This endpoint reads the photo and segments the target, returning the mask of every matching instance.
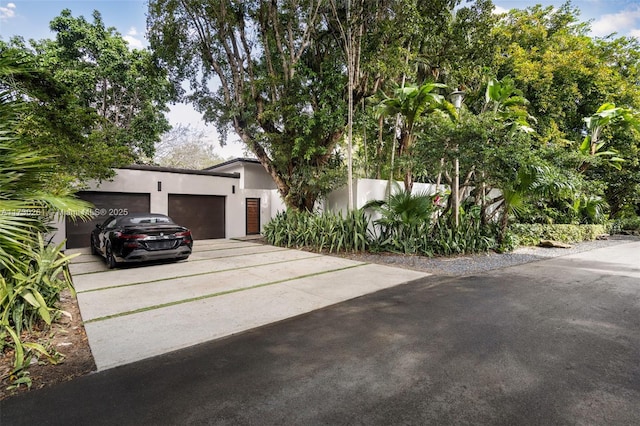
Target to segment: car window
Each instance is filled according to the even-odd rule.
[[[154,216],[144,217],[131,217],[126,220],[125,225],[150,224],[154,224],[158,223],[165,224],[169,224],[173,223],[169,217],[163,216]]]

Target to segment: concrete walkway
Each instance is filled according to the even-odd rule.
[[[326,256],[243,241],[229,240],[196,240],[193,255],[185,262],[129,267],[108,271],[100,257],[90,255],[88,249],[68,250],[81,254],[72,262],[71,270],[89,342],[99,371],[126,364],[219,338],[278,321],[424,277],[426,273]]]

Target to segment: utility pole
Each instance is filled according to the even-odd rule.
[[[353,204],[353,169],[352,165],[353,161],[352,153],[353,149],[352,145],[353,129],[353,95],[354,75],[353,45],[351,23],[351,0],[347,0],[347,9],[346,13],[347,27],[347,38],[348,80],[348,147],[347,151],[348,155],[348,210],[352,211],[354,207]]]
[[[455,221],[455,228],[458,228],[459,224],[460,196],[459,191],[460,191],[459,182],[459,160],[458,145],[456,142],[456,155],[454,161],[454,178],[453,187],[451,190],[453,200],[453,204]],[[460,126],[460,113],[465,92],[461,90],[456,90],[450,95],[458,114],[456,126]]]

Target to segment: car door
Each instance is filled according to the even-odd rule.
[[[101,226],[100,231],[98,235],[98,239],[99,251],[104,255],[106,255],[106,242],[109,238],[109,234],[115,229],[116,225],[117,218],[112,216],[107,219]]]

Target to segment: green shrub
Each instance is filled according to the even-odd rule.
[[[440,255],[444,256],[451,255],[477,253],[497,249],[497,229],[493,226],[482,226],[480,218],[480,207],[472,206],[468,212],[460,215],[459,224],[457,228],[451,226],[446,217],[442,216],[433,220],[433,224],[430,216],[414,223],[410,227],[401,222],[391,225],[387,222],[375,221],[379,228],[372,245],[372,250],[429,256]]]
[[[623,232],[640,233],[640,217],[628,217],[615,220],[612,224],[611,233],[619,233]]]
[[[557,224],[513,224],[510,228],[511,232],[518,238],[520,245],[530,246],[539,244],[541,240],[550,240],[568,243],[572,243],[593,240],[599,235],[605,234],[608,230],[606,225],[579,225]]]
[[[356,210],[349,212],[344,218],[342,213],[325,212],[321,214],[315,214],[290,210],[278,213],[270,222],[265,225],[263,234],[268,243],[277,246],[301,248],[305,247],[319,251],[326,250],[330,252],[351,251],[363,251],[369,247],[368,229],[369,221],[363,210]]]
[[[17,272],[9,276],[0,275],[0,344],[0,349],[7,344],[14,348],[14,364],[13,369],[10,373],[14,386],[22,384],[30,385],[30,379],[24,370],[28,365],[33,354],[38,353],[53,363],[58,362],[58,355],[56,351],[51,352],[40,344],[24,341],[21,337],[23,330],[31,330],[43,324],[50,325],[60,312],[55,306],[59,299],[61,291],[68,288],[73,292],[72,282],[67,267],[70,257],[63,255],[60,250],[61,246],[46,245],[41,233],[38,237],[38,245],[30,249],[30,259],[27,270]]]
[[[428,255],[442,255],[467,254],[485,252],[491,250],[497,250],[497,240],[498,230],[496,226],[482,226],[480,218],[481,211],[479,206],[471,206],[466,213],[460,215],[459,220],[459,224],[457,228],[451,226],[445,217],[440,217],[435,223],[429,234],[425,235],[424,244],[421,253]]]
[[[373,237],[377,250],[402,253],[406,254],[420,252],[423,245],[423,237],[429,234],[433,209],[433,196],[425,192],[415,193],[407,192],[396,185],[395,192],[389,194],[386,200],[377,200],[368,202],[362,209],[371,208],[380,214],[380,218],[374,221],[375,227],[375,233]]]

